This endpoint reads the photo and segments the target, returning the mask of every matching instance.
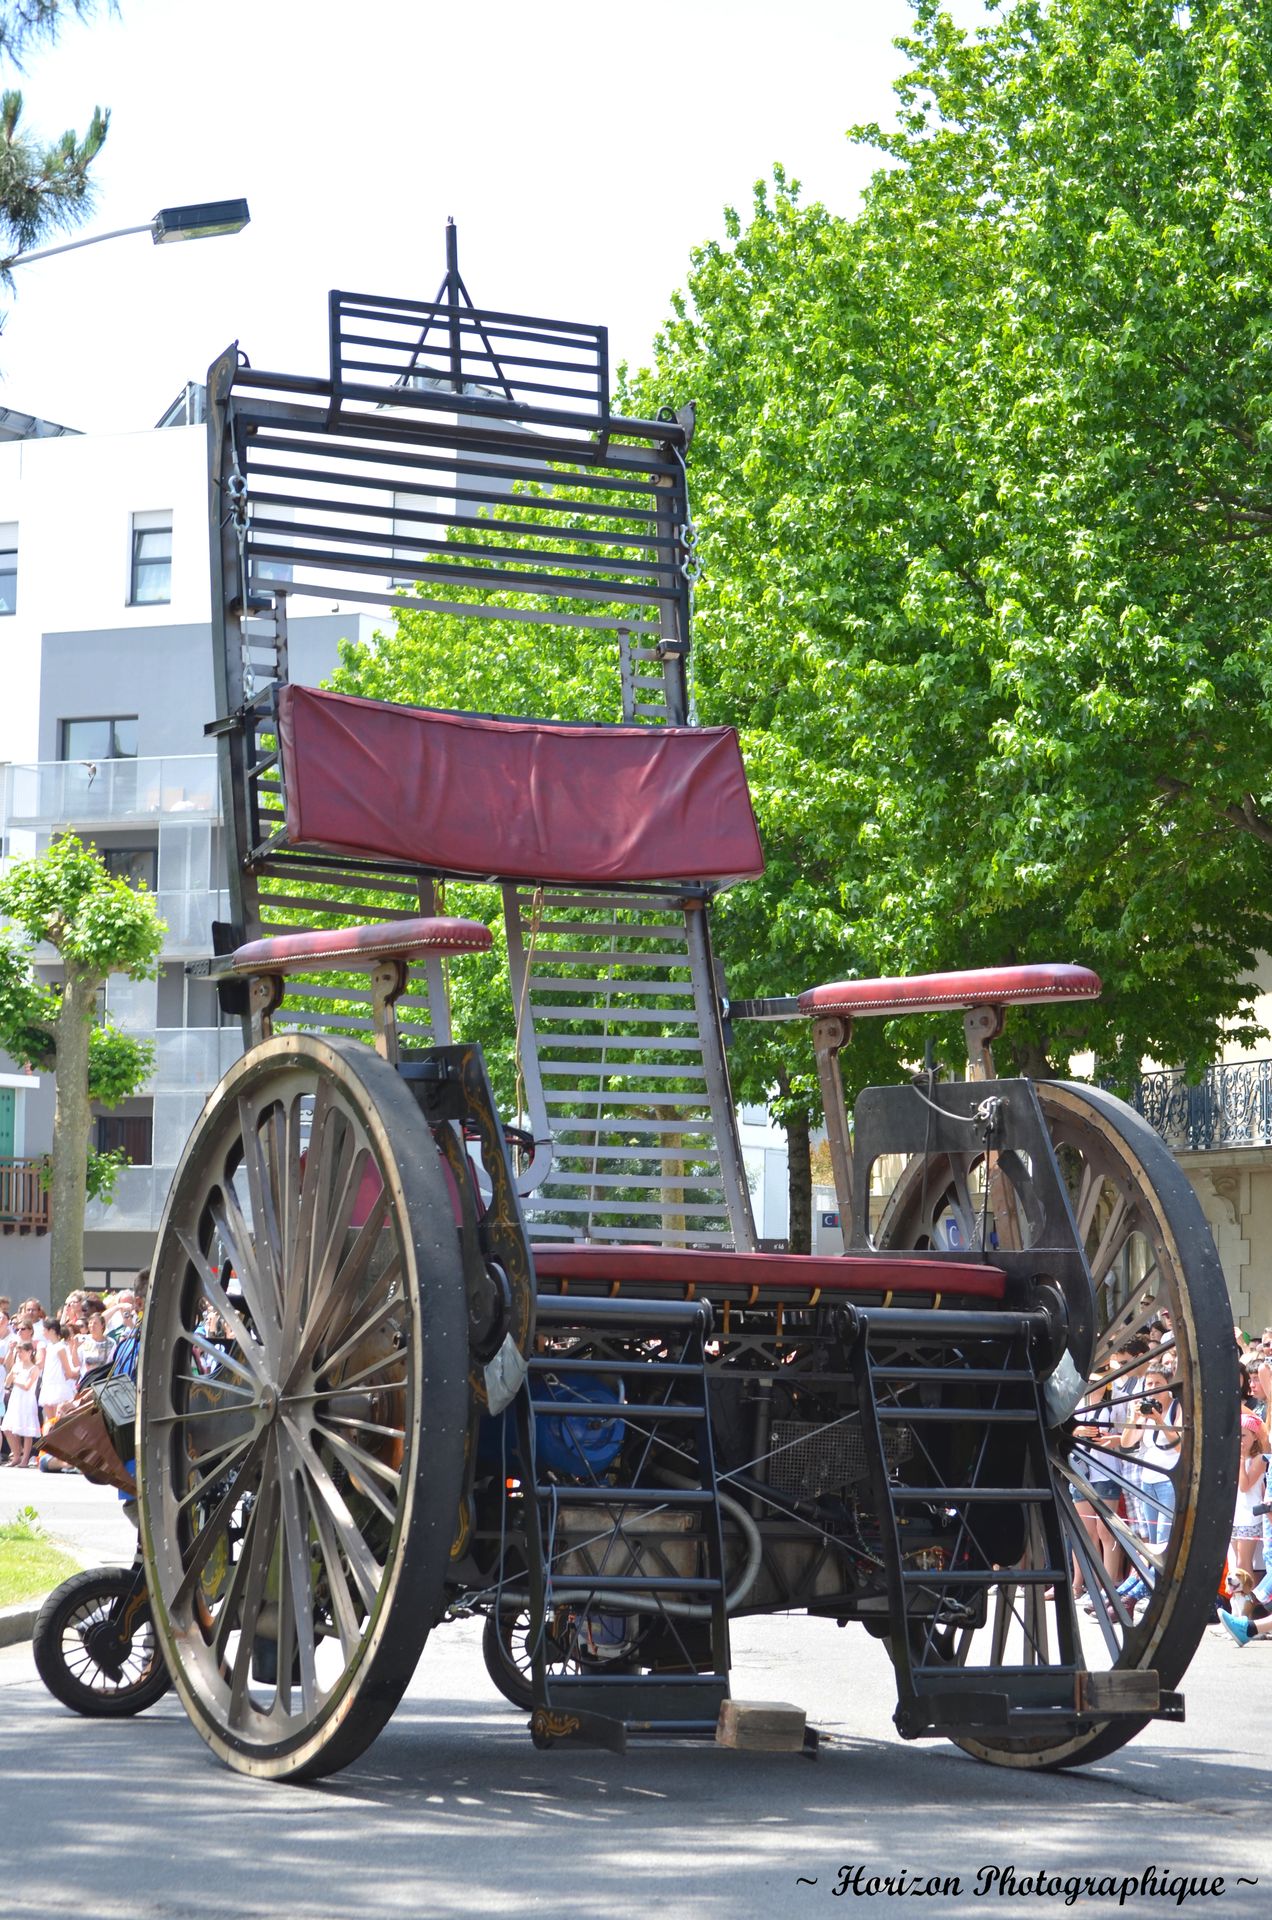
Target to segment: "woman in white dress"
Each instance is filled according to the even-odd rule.
[[[74,1398],[77,1390],[79,1370],[75,1342],[67,1337],[66,1330],[56,1318],[50,1317],[45,1322],[46,1335],[40,1390],[40,1402],[46,1428],[59,1418],[66,1405]]]

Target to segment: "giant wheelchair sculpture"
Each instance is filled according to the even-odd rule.
[[[436,302],[332,294],[328,378],[258,372],[233,348],[211,369],[209,393],[218,719],[233,910],[208,970],[244,1023],[248,1050],[209,1099],[176,1173],[155,1256],[140,1372],[139,1463],[142,1546],[157,1635],[180,1697],[202,1737],[231,1767],[269,1778],[316,1778],[356,1759],[393,1714],[430,1631],[476,1608],[492,1677],[529,1714],[535,1742],[712,1735],[728,1691],[731,1617],[802,1608],[883,1639],[895,1664],[901,1734],[948,1737],[991,1763],[1041,1769],[1097,1759],[1183,1705],[1176,1690],[1211,1612],[1227,1534],[1237,1429],[1230,1312],[1215,1251],[1189,1185],[1141,1118],[1096,1087],[995,1079],[990,1045],[1012,1004],[1096,994],[1096,977],[1072,964],[809,986],[792,998],[730,1004],[711,952],[711,899],[763,866],[736,735],[693,725],[687,694],[692,533],[685,479],[691,416],[632,421],[610,413],[604,331],[473,308],[457,271],[452,230],[447,276]],[[287,605],[306,593],[597,631],[614,642],[622,723],[583,726],[396,707],[311,689],[290,671]],[[811,1021],[845,1237],[841,1257],[759,1251],[728,1079],[729,1029],[746,1019]],[[445,914],[445,883],[475,877],[501,886],[525,1106],[516,1129],[500,1121],[478,1047],[450,1030],[448,962],[490,946],[490,928]],[[969,1077],[866,1090],[847,1116],[838,1067],[855,1019],[912,1015],[964,1011]],[[1122,1439],[1145,1360],[1125,1357],[1135,1335],[1168,1377],[1179,1441],[1166,1490],[1135,1489]],[[1138,1618],[1107,1573],[1078,1507],[1104,1520],[1149,1591]],[[1153,1546],[1127,1520],[1126,1489],[1156,1521]],[[1101,1604],[1090,1620],[1073,1603],[1074,1570]]]

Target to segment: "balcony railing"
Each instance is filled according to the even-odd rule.
[[[48,831],[56,828],[133,823],[171,817],[214,818],[218,810],[217,765],[212,755],[27,763],[15,763],[8,769],[6,805],[8,831]]]
[[[34,1159],[0,1159],[0,1234],[48,1233],[50,1222],[49,1195],[40,1182],[42,1162]]]
[[[1189,1084],[1180,1071],[1160,1071],[1143,1076],[1131,1102],[1174,1151],[1196,1151],[1272,1145],[1272,1058],[1213,1065],[1199,1084]]]

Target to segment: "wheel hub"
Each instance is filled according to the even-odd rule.
[[[114,1622],[108,1620],[95,1623],[80,1635],[89,1659],[116,1684],[121,1680],[125,1664],[131,1651],[131,1640],[122,1636]]]

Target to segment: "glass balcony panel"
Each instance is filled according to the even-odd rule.
[[[157,1091],[177,1090],[197,1092],[200,1104],[243,1050],[238,1028],[161,1030],[155,1035],[156,1049],[154,1084]]]
[[[27,827],[49,832],[53,829],[168,817],[195,816],[212,821],[219,807],[216,758],[211,755],[59,761],[13,764],[8,775],[8,828]],[[206,868],[199,884],[207,885]]]
[[[157,982],[153,980],[132,980],[121,974],[113,974],[107,980],[106,995],[107,1012],[114,1023],[126,1032],[149,1033],[155,1028],[157,1015]]]
[[[167,929],[163,949],[165,955],[208,955],[211,951],[211,922],[218,916],[219,897],[205,889],[201,891],[166,891],[162,889],[156,897],[156,908]]]
[[[217,765],[215,755],[200,755],[183,757],[167,757],[154,765],[161,769],[160,808],[165,815],[197,814],[212,818],[219,809]]]
[[[88,1230],[150,1230],[158,1224],[157,1193],[160,1208],[166,1195],[168,1182],[166,1177],[157,1182],[155,1169],[151,1167],[125,1167],[117,1178],[113,1202],[108,1205],[98,1200],[91,1201],[86,1208],[85,1225]]]
[[[210,859],[211,821],[179,817],[164,817],[158,836],[158,886],[160,891],[207,892],[211,877]]]
[[[153,1156],[156,1173],[160,1175],[164,1194],[204,1105],[204,1094],[197,1090],[157,1091],[155,1096],[153,1130]]]

